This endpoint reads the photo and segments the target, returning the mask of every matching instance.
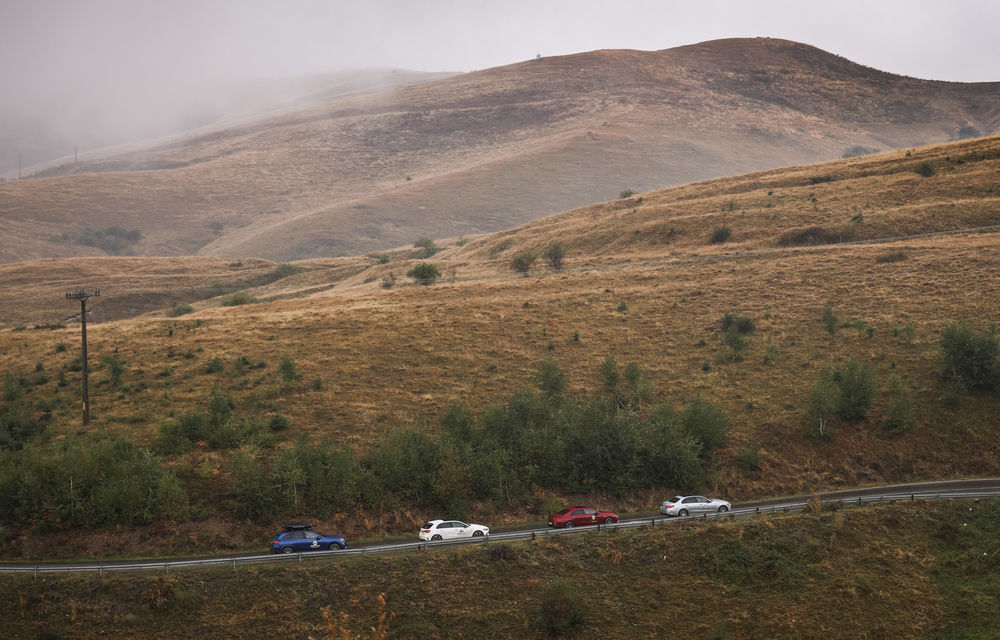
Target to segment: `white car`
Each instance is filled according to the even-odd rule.
[[[489,535],[489,528],[483,525],[465,523],[460,521],[448,520],[432,520],[422,525],[419,535],[419,539],[427,541],[436,541],[450,539],[474,537],[483,537]]]
[[[674,496],[660,505],[660,514],[672,516],[678,516],[699,515],[707,513],[727,513],[731,508],[731,502],[723,500],[706,498],[702,496]]]

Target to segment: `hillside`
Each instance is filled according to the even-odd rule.
[[[445,408],[460,400],[485,427],[498,421],[495,406],[517,408],[516,389],[537,388],[539,364],[549,357],[566,373],[565,403],[580,403],[602,394],[601,362],[611,355],[620,366],[634,361],[653,390],[634,415],[642,418],[664,403],[679,411],[699,398],[724,410],[732,435],[703,464],[701,488],[736,499],[899,481],[989,475],[1000,473],[996,425],[1000,398],[988,391],[957,388],[942,377],[941,331],[961,319],[984,332],[995,313],[1000,279],[1000,246],[997,242],[1000,138],[988,138],[720,179],[656,191],[560,214],[513,230],[449,245],[431,258],[445,276],[431,287],[414,284],[403,275],[420,259],[412,246],[377,255],[297,263],[305,269],[246,291],[263,302],[231,306],[184,288],[174,289],[140,270],[142,259],[92,260],[85,284],[103,290],[93,309],[114,303],[116,285],[133,295],[169,290],[169,304],[158,313],[89,327],[93,424],[80,426],[78,328],[30,328],[50,318],[28,316],[34,300],[62,299],[72,279],[49,281],[47,273],[73,274],[76,261],[51,261],[16,270],[21,280],[3,296],[34,296],[2,309],[7,318],[16,313],[25,326],[0,331],[0,348],[8,415],[43,427],[27,451],[54,455],[112,436],[158,451],[187,498],[189,520],[147,532],[161,552],[194,552],[215,548],[252,548],[279,517],[316,517],[352,537],[411,530],[433,505],[399,495],[378,507],[378,495],[363,493],[320,516],[278,502],[259,528],[241,526],[239,536],[223,536],[241,460],[266,465],[305,446],[348,447],[362,457],[410,426],[430,438],[441,433]],[[870,367],[877,384],[870,413],[862,420],[833,419],[828,437],[809,436],[809,395],[824,366],[840,369],[851,359]],[[470,494],[463,509],[497,523],[537,518],[547,502],[577,492],[540,485],[531,495],[487,498]],[[172,426],[209,409],[242,429],[256,429],[283,416],[270,432],[231,433],[227,445],[190,441],[184,449],[162,448]],[[270,279],[271,262],[231,264],[188,258],[169,276],[185,284],[228,276]],[[56,546],[65,554],[91,555],[152,544],[129,530],[87,538],[67,531]],[[613,492],[592,485],[588,498],[624,510],[649,509],[677,485]],[[556,240],[564,244],[564,268],[554,272],[538,261],[526,277],[510,271],[512,256],[524,250],[540,251]],[[727,313],[750,319],[756,327],[739,352],[724,344],[720,322]],[[913,419],[899,434],[886,425],[899,398],[907,398]],[[18,536],[5,542],[5,555],[31,555],[37,542]],[[168,313],[187,291],[194,312],[174,318]],[[711,241],[721,227],[731,231],[724,243]],[[827,304],[836,320],[830,327],[823,320]]]
[[[917,80],[876,71],[805,45],[771,38],[712,41],[658,52],[601,51],[526,62],[388,90],[379,94],[339,97],[314,107],[101,160],[54,168],[37,178],[0,184],[0,215],[6,235],[0,250],[0,261],[12,262],[54,257],[105,255],[106,251],[147,256],[189,255],[264,258],[276,261],[355,254],[408,244],[422,236],[454,239],[505,229],[564,210],[606,200],[627,189],[637,191],[757,170],[832,159],[853,147],[887,150],[954,139],[964,127],[985,134],[998,131],[1000,83],[967,84]],[[108,246],[80,244],[80,238],[113,227],[135,233],[135,241]]]
[[[246,567],[152,572],[123,572],[88,575],[5,576],[0,583],[0,612],[12,637],[132,638],[278,637],[295,638],[381,637],[370,629],[388,627],[388,637],[486,637],[504,637],[547,638],[544,620],[559,621],[558,613],[581,615],[584,629],[599,627],[602,638],[673,637],[737,640],[819,638],[995,638],[1000,610],[997,535],[1000,510],[995,500],[907,504],[872,508],[830,508],[823,512],[702,524],[695,522],[642,530],[580,534],[526,542],[488,544],[418,553],[346,558],[329,558]],[[323,626],[325,606],[348,633],[334,634]]]

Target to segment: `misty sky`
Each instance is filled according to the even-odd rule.
[[[170,126],[197,111],[216,87],[237,79],[310,74],[346,69],[379,67],[437,71],[469,71],[526,60],[538,54],[549,56],[610,48],[657,50],[719,38],[769,36],[800,41],[881,70],[924,78],[957,81],[1000,81],[1000,3],[995,0],[843,0],[816,2],[805,0],[722,1],[718,0],[360,0],[352,2],[337,0],[0,0],[0,156],[0,172],[32,128],[63,145],[76,138],[93,147],[100,131],[116,129],[132,136]]]

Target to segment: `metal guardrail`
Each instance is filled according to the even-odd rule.
[[[354,557],[396,552],[426,551],[472,544],[486,544],[499,541],[546,538],[552,536],[607,532],[618,530],[660,526],[677,523],[748,517],[765,514],[792,513],[808,507],[814,498],[759,506],[736,508],[723,513],[707,513],[681,517],[658,516],[625,520],[618,523],[560,529],[545,528],[492,534],[488,537],[429,542],[424,541],[371,546],[353,549],[286,554],[262,554],[229,557],[166,561],[146,561],[87,564],[14,564],[0,565],[0,573],[31,573],[36,579],[39,574],[94,572],[101,574],[112,571],[161,570],[167,571],[193,567],[232,567],[235,572],[240,565],[283,562],[295,562],[299,563],[333,557]],[[1000,497],[1000,489],[974,491],[960,490],[900,493],[821,498],[822,504],[844,503],[847,507],[873,503],[915,502],[919,500],[994,498]]]

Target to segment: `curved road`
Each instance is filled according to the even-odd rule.
[[[113,560],[82,562],[17,562],[0,564],[0,573],[53,573],[137,570],[169,570],[187,567],[230,566],[235,570],[239,565],[266,562],[296,562],[333,556],[353,556],[447,547],[468,544],[482,544],[498,541],[533,538],[552,535],[569,535],[618,529],[665,525],[693,518],[668,518],[656,512],[635,515],[616,524],[566,529],[535,528],[523,527],[494,532],[486,539],[465,539],[458,541],[424,542],[368,543],[343,550],[288,554],[273,554],[231,555],[200,558],[164,560]],[[809,501],[817,497],[825,503],[841,501],[850,504],[938,499],[1000,497],[1000,478],[915,483],[820,493],[734,504],[732,510],[725,514],[707,514],[696,519],[747,517],[761,514],[799,510],[806,507]]]

